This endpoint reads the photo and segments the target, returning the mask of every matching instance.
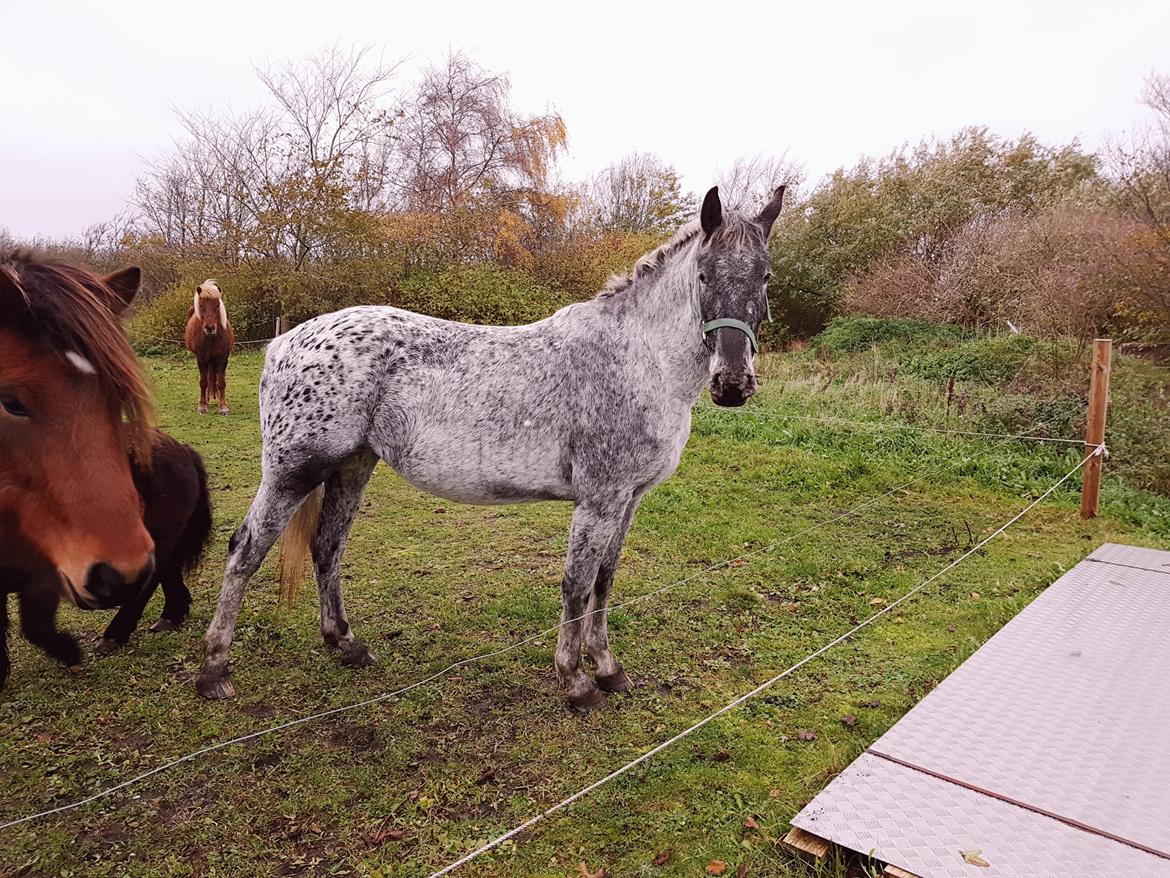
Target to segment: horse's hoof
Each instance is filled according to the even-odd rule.
[[[632,683],[625,673],[623,669],[619,668],[615,673],[608,675],[598,675],[596,678],[596,683],[601,690],[607,693],[614,693],[623,692],[631,688]]]
[[[95,648],[95,654],[102,656],[108,656],[118,651],[124,644],[110,638],[102,638]]]
[[[606,701],[605,693],[596,686],[578,694],[571,694],[568,699],[572,709],[579,714],[586,714],[605,705]]]
[[[219,410],[219,414],[222,416],[226,416],[230,413],[229,409],[225,408]]]
[[[234,698],[236,694],[233,686],[227,676],[205,678],[201,676],[197,681],[197,690],[204,699],[217,700]]]
[[[158,633],[171,632],[179,630],[179,626],[173,621],[164,617],[160,617],[157,621],[150,626],[148,630],[154,633]]]
[[[207,412],[207,407],[205,406],[199,406],[197,410],[199,414],[206,414]]]
[[[356,668],[369,666],[375,664],[377,660],[375,655],[363,644],[359,641],[353,640],[343,641],[338,644],[342,653],[342,663],[347,666]]]

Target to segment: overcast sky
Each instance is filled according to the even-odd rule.
[[[530,113],[555,108],[568,123],[571,151],[561,167],[564,179],[582,179],[633,149],[655,152],[682,171],[686,187],[701,192],[735,156],[785,151],[804,162],[812,177],[929,134],[946,135],[967,124],[983,124],[1006,136],[1030,130],[1047,142],[1076,139],[1095,149],[1104,134],[1129,128],[1144,114],[1137,100],[1143,78],[1155,69],[1170,73],[1170,2],[938,2],[803,2],[619,3],[401,2],[198,0],[188,3],[126,0],[82,4],[57,0],[0,0],[4,37],[0,58],[0,223],[16,235],[72,235],[123,208],[145,160],[163,153],[178,129],[171,109],[225,104],[244,109],[264,100],[251,65],[301,56],[335,42],[379,45],[388,59],[410,58],[403,75],[452,48],[470,51],[483,66],[511,74],[515,106]]]

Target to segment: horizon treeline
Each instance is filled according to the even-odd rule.
[[[0,248],[24,247],[103,268],[133,260],[145,269],[144,297],[133,324],[141,343],[178,339],[193,286],[207,277],[219,278],[242,338],[265,338],[278,313],[296,321],[355,303],[393,304],[451,319],[503,324],[537,319],[570,302],[590,297],[694,214],[698,201],[665,158],[632,152],[584,182],[562,181],[558,164],[570,141],[567,123],[555,110],[530,116],[514,109],[507,75],[486,70],[467,54],[452,52],[408,82],[369,49],[333,47],[304,59],[256,70],[269,100],[246,112],[178,110],[183,136],[139,178],[126,210],[73,241],[17,241],[0,229]],[[1170,77],[1151,75],[1142,95],[1152,120],[1093,154],[1077,143],[1045,144],[1028,134],[1010,140],[977,126],[859,160],[811,185],[783,145],[770,155],[731,157],[717,181],[725,203],[753,211],[782,182],[791,195],[773,236],[772,340],[812,335],[837,313],[919,317],[985,330],[1011,325],[1038,336],[1089,338],[1104,331],[1140,343],[1170,343]]]

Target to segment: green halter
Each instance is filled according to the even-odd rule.
[[[719,318],[703,323],[701,328],[704,338],[711,332],[721,328],[732,328],[743,332],[749,339],[753,355],[759,352],[759,344],[756,334],[746,322],[733,318]],[[766,319],[772,323],[772,316],[770,308],[770,301],[766,300]]]

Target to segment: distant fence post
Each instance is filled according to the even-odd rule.
[[[1086,455],[1095,451],[1104,443],[1111,368],[1112,343],[1111,339],[1096,339],[1094,342],[1088,408],[1088,416],[1085,439]],[[1085,464],[1084,469],[1081,506],[1081,519],[1094,518],[1098,515],[1103,455],[1095,454]]]

